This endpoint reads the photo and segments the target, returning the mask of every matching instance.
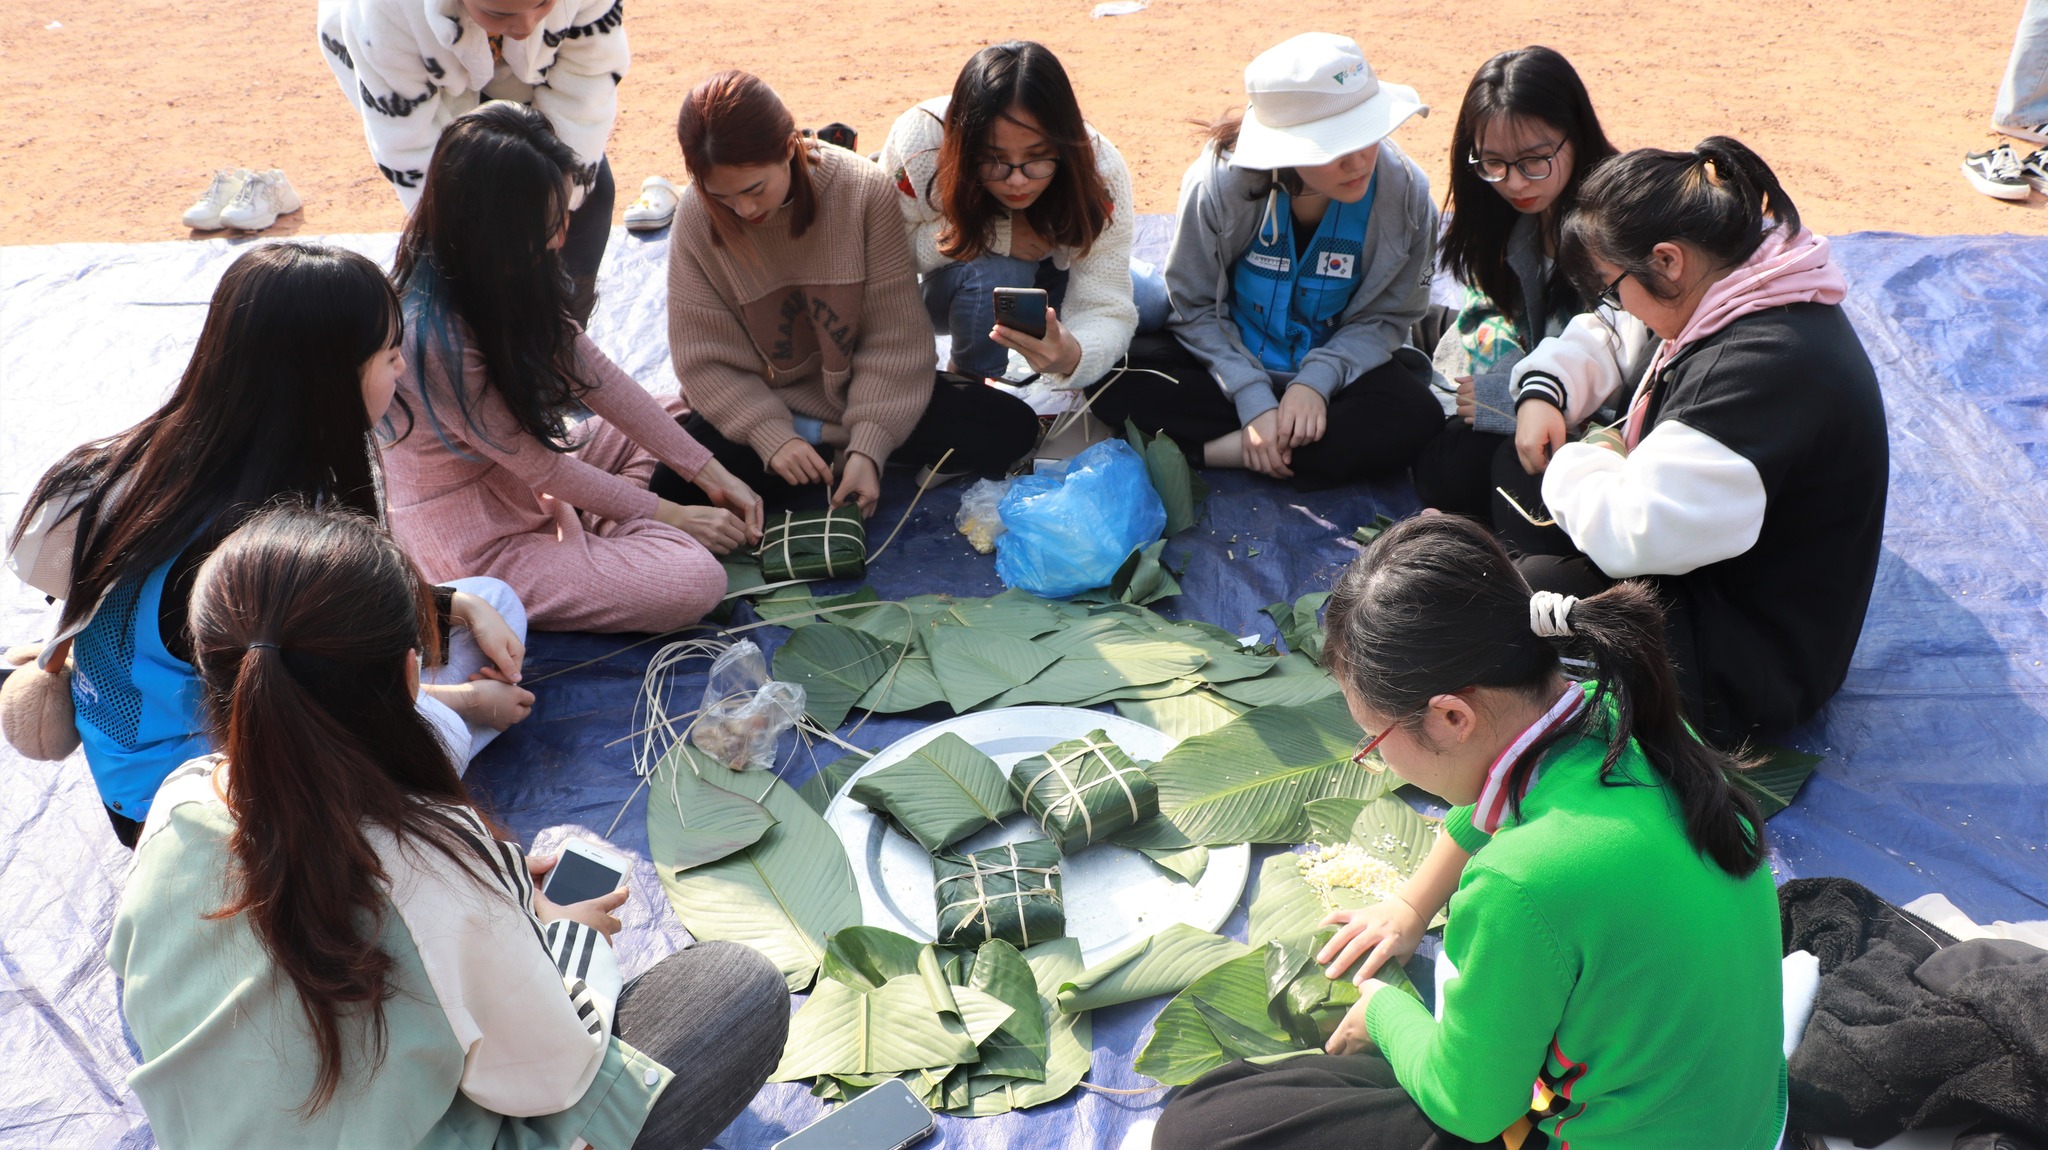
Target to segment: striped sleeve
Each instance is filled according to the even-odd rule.
[[[532,912],[532,882],[520,847],[494,839],[469,810],[453,812],[467,850],[460,864],[434,848],[412,842],[399,847],[383,830],[369,832],[389,875],[390,896],[415,944],[429,980],[465,1057],[460,1090],[480,1107],[511,1116],[547,1115],[572,1108],[593,1084],[610,1044],[610,1024],[621,981],[609,941],[579,924],[542,925]]]

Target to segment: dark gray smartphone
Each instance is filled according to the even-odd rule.
[[[916,1098],[902,1081],[893,1079],[871,1089],[802,1130],[775,1143],[773,1150],[902,1150],[928,1137],[936,1128],[932,1112]]]
[[[1043,289],[998,287],[992,290],[996,323],[1038,339],[1044,339],[1047,329],[1048,295]]]

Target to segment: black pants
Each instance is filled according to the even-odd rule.
[[[1375,368],[1338,390],[1329,405],[1325,435],[1318,442],[1293,449],[1292,464],[1296,489],[1315,490],[1408,469],[1442,424],[1441,408],[1429,389],[1427,374],[1397,360]],[[1092,411],[1116,430],[1128,419],[1149,433],[1164,433],[1199,466],[1205,444],[1241,428],[1237,410],[1206,367],[1167,331],[1135,336],[1130,347],[1128,370],[1098,389]]]
[[[607,157],[601,157],[595,182],[588,191],[581,206],[571,213],[567,234],[561,255],[574,287],[571,306],[572,314],[579,324],[586,324],[596,302],[595,279],[608,242],[616,196],[614,179]]]
[[[1421,505],[1487,522],[1492,513],[1495,499],[1493,473],[1496,456],[1504,449],[1513,457],[1513,436],[1476,431],[1462,416],[1453,415],[1446,420],[1440,432],[1424,447],[1413,468],[1413,478]]]
[[[791,1012],[785,982],[776,967],[751,948],[731,942],[700,942],[659,962],[624,987],[616,1006],[614,1035],[678,1075],[653,1106],[631,1150],[695,1150],[708,1145],[749,1105],[780,1060]]]
[[[1436,1127],[1399,1085],[1389,1065],[1377,1055],[1332,1056],[1308,1055],[1261,1068],[1240,1060],[1211,1072],[1172,1096],[1158,1123],[1151,1143],[1156,1150],[1322,1150],[1338,1146],[1350,1150],[1468,1150],[1503,1146],[1499,1137],[1482,1144],[1469,1143]]]
[[[930,402],[908,438],[890,455],[889,463],[918,466],[935,464],[950,449],[943,471],[989,477],[1000,476],[1035,447],[1040,428],[1032,408],[1013,396],[981,383],[943,374],[936,380]],[[700,415],[692,414],[684,428],[735,476],[755,490],[771,508],[823,507],[831,493],[819,485],[793,486],[769,469],[750,445],[727,438]],[[688,505],[709,502],[697,488],[663,465],[650,481],[650,489],[661,498]]]

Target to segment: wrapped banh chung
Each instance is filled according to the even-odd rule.
[[[1014,765],[1009,783],[1022,799],[1024,809],[1064,853],[1073,853],[1154,816],[1158,811],[1157,788],[1140,764],[1133,761],[1099,729],[1080,739],[1070,740]]]
[[[764,528],[757,553],[765,581],[775,583],[796,580],[854,578],[863,575],[866,555],[865,527],[859,508],[852,505],[827,511],[787,512]]]
[[[1048,840],[1033,840],[981,850],[968,855],[941,854],[934,856],[935,894],[937,905],[937,943],[942,946],[977,946],[992,939],[1001,939],[1021,949],[1062,937],[1066,932],[1057,847]]]

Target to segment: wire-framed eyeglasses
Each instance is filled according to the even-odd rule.
[[[1361,739],[1351,759],[1353,764],[1375,774],[1384,773],[1388,768],[1383,760],[1370,757],[1376,749],[1400,724],[1397,720],[1376,735]]]
[[[1051,178],[1056,172],[1060,161],[1055,157],[1028,160],[1018,164],[995,160],[983,160],[978,166],[978,174],[983,181],[994,183],[1007,180],[1012,172],[1020,171],[1028,180],[1041,180]]]
[[[1569,141],[1560,141],[1549,153],[1520,158],[1512,161],[1494,158],[1483,159],[1476,155],[1468,155],[1466,162],[1484,182],[1499,183],[1506,179],[1511,166],[1526,179],[1536,181],[1548,179],[1555,171],[1555,159]]]

